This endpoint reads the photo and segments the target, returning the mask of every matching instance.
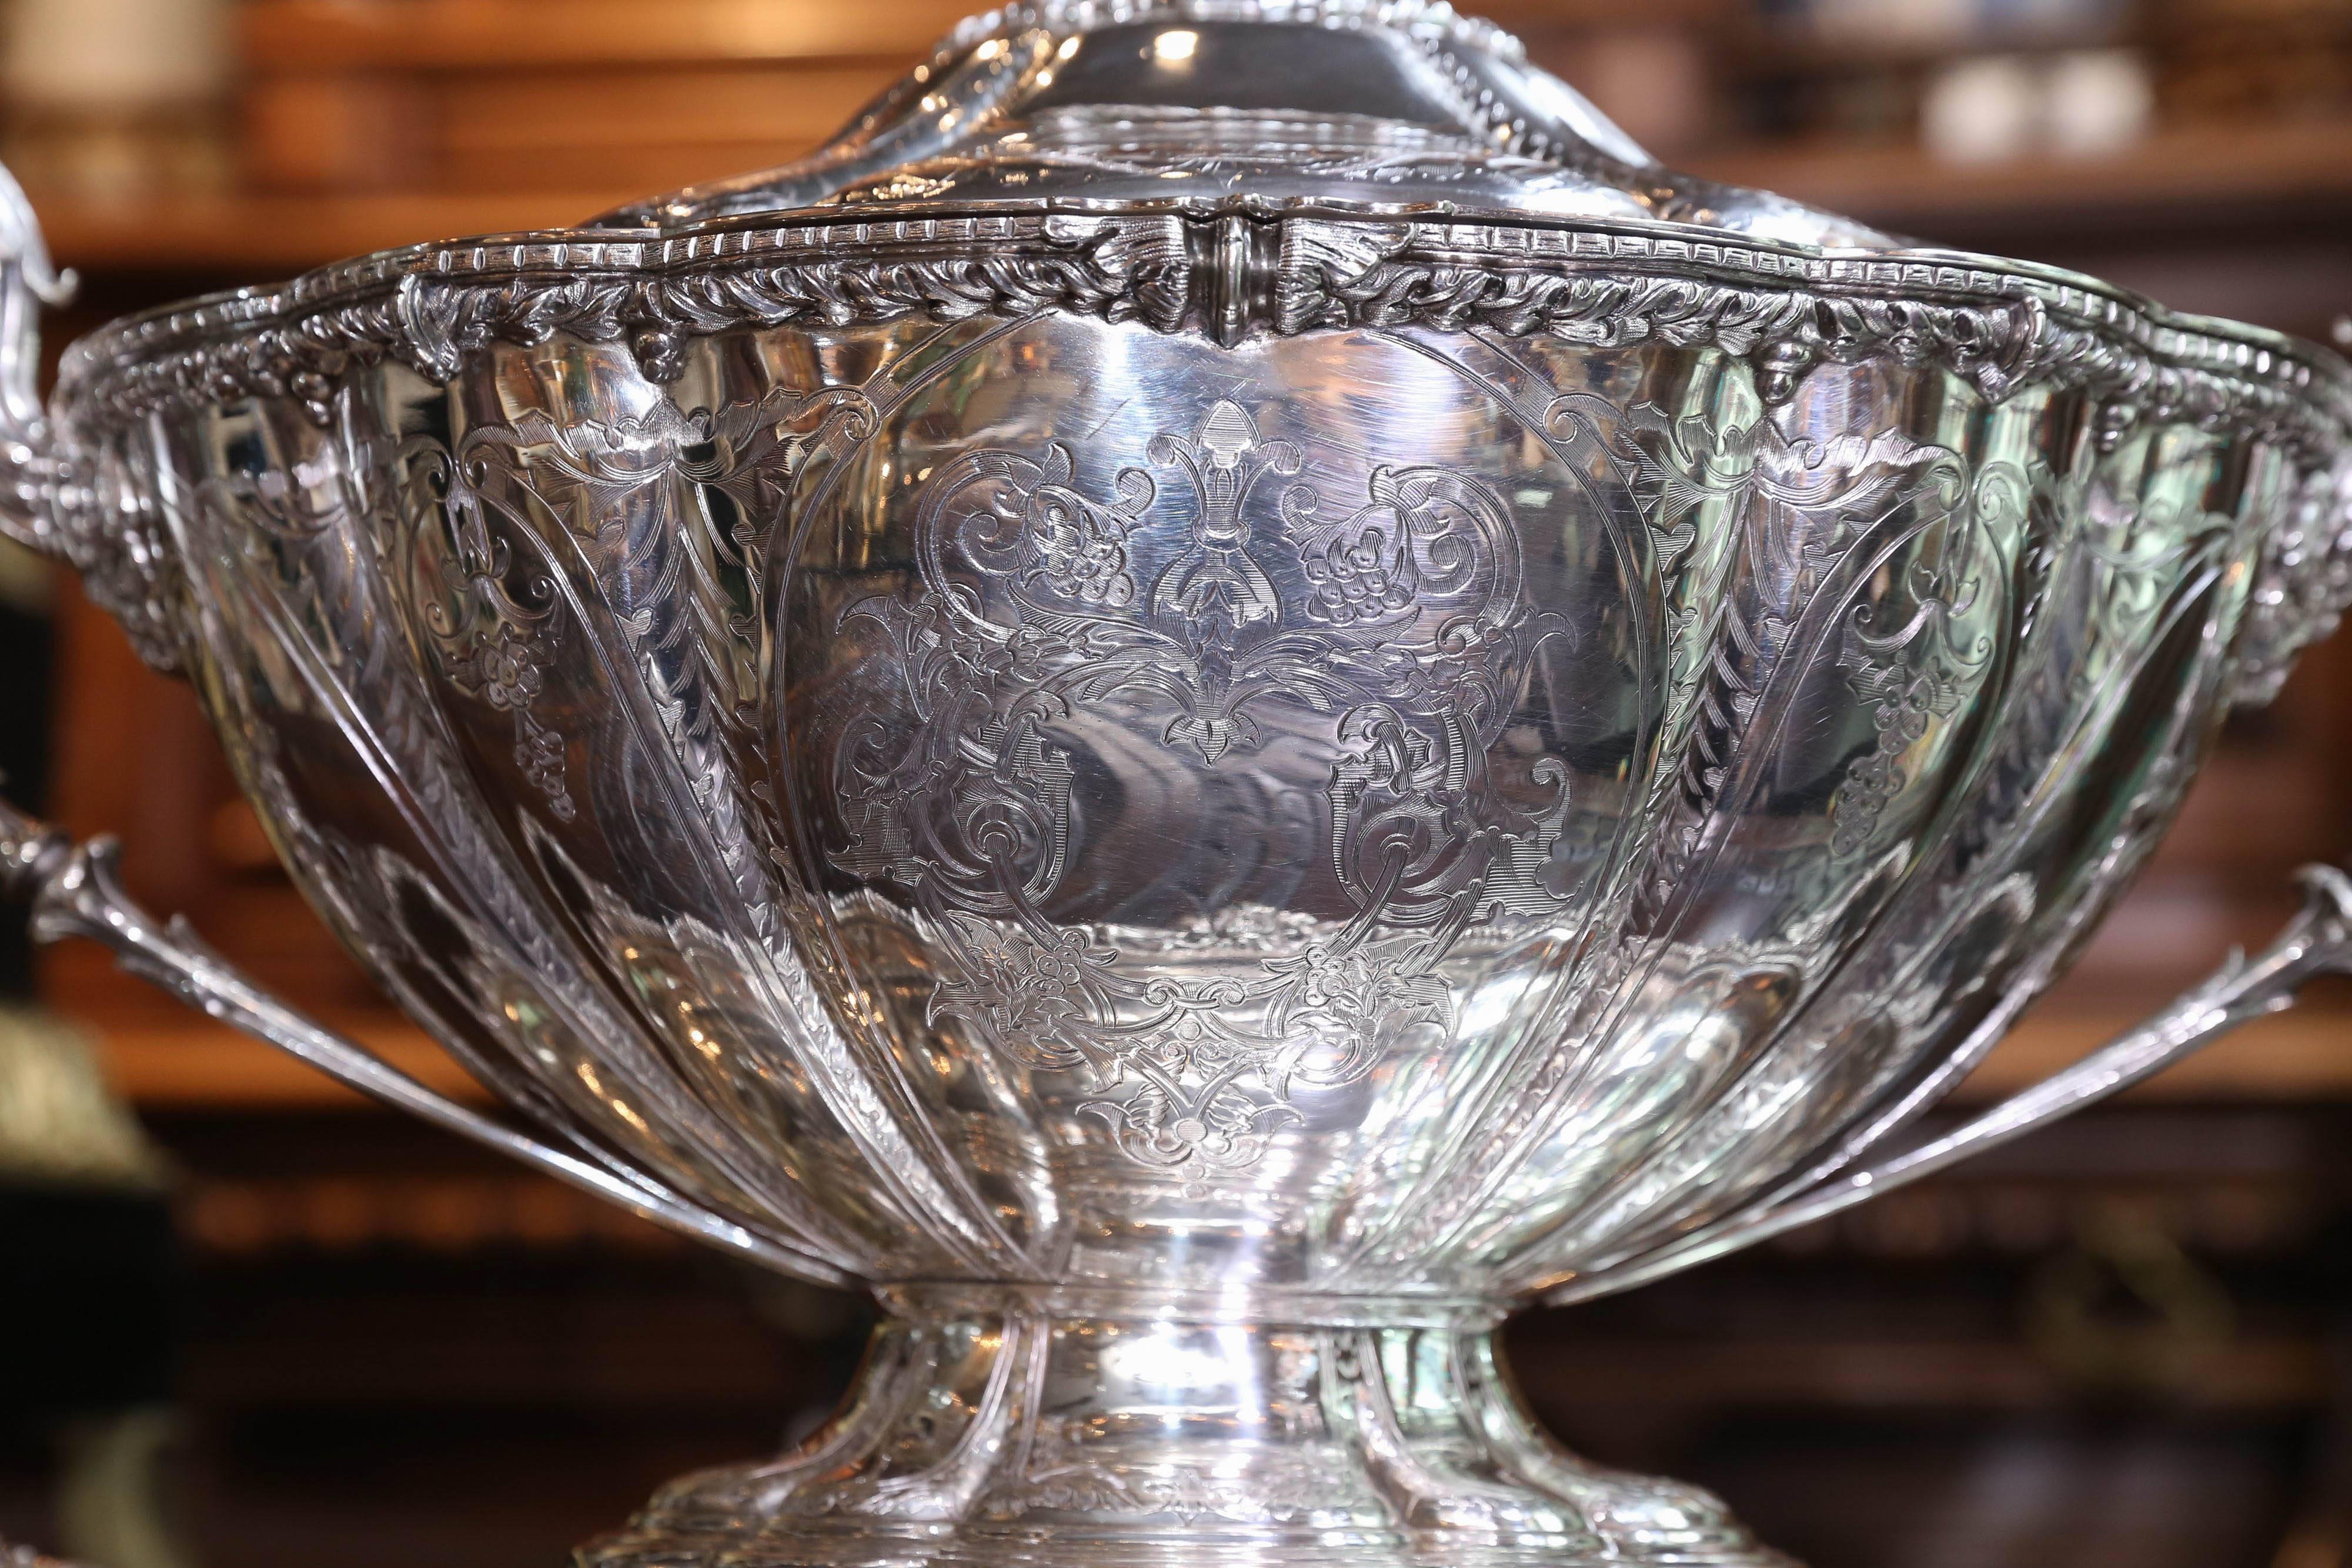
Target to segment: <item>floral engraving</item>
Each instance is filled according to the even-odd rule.
[[[447,677],[455,686],[510,717],[514,729],[513,760],[558,820],[572,821],[578,809],[566,782],[564,741],[538,715],[535,706],[543,686],[547,663],[560,644],[547,632],[560,603],[557,588],[545,572],[523,575],[519,584],[510,549],[492,532],[478,487],[465,467],[435,447],[417,453],[419,489],[410,491],[410,504],[429,504],[446,518],[446,556],[438,562],[442,591],[420,600],[423,624],[441,651]]]
[[[1874,748],[1854,760],[1831,800],[1832,852],[1843,858],[1869,848],[1883,811],[1908,782],[1903,759],[1977,689],[1993,662],[1997,644],[1990,634],[1974,622],[1973,614],[2002,563],[1990,531],[2024,514],[2029,481],[2014,464],[1995,464],[1980,473],[1967,500],[1946,514],[1935,551],[1906,576],[1900,598],[1886,604],[1859,607],[1851,614],[1839,660],[1855,692],[1870,703],[1877,735]],[[1907,609],[1900,620],[1886,612]]]
[[[1244,1473],[1228,1475],[1207,1464],[1118,1462],[1087,1455],[1066,1441],[1048,1442],[1043,1433],[1037,1445],[1055,1462],[1034,1466],[1017,1481],[999,1487],[983,1500],[984,1517],[1006,1522],[1036,1514],[1105,1515],[1129,1521],[1166,1519],[1189,1527],[1203,1521],[1260,1526],[1308,1525],[1337,1527],[1382,1514],[1381,1500],[1339,1453],[1262,1455]]]
[[[1565,771],[1549,758],[1533,764],[1533,783],[1550,797],[1531,813],[1494,789],[1486,763],[1539,645],[1568,629],[1524,601],[1517,531],[1503,500],[1478,479],[1436,467],[1376,468],[1359,504],[1339,508],[1308,482],[1268,493],[1305,466],[1296,444],[1265,436],[1240,403],[1218,401],[1191,432],[1163,432],[1147,444],[1149,460],[1184,481],[1168,491],[1139,466],[1117,472],[1107,505],[1083,493],[1069,447],[969,452],[929,478],[916,503],[916,576],[906,596],[864,599],[843,614],[880,627],[919,724],[856,728],[837,747],[833,780],[851,836],[833,857],[845,871],[908,889],[950,959],[933,1005],[1026,1066],[1079,1072],[1120,1148],[1141,1162],[1190,1175],[1255,1162],[1273,1131],[1303,1119],[1294,1094],[1353,1084],[1406,1037],[1451,1032],[1454,998],[1438,967],[1466,928],[1495,911],[1549,908],[1541,869],[1565,811]],[[1207,770],[1265,746],[1266,724],[1313,716],[1329,747],[1319,811],[1328,863],[1353,918],[1217,935],[1255,962],[1203,979],[1124,963],[1118,929],[1057,923],[1045,911],[1086,849],[1073,797],[1074,755],[1055,727],[1091,709],[1158,712],[1156,742]]]
[[[719,647],[756,640],[747,607],[759,601],[766,570],[766,526],[803,454],[839,430],[860,431],[871,416],[860,395],[841,388],[810,395],[780,389],[761,402],[688,413],[665,402],[642,420],[567,431],[541,413],[468,431],[452,453],[435,440],[410,441],[401,452],[408,505],[440,518],[446,550],[436,562],[439,591],[420,595],[426,629],[442,651],[451,682],[514,720],[516,764],[561,820],[577,813],[564,781],[564,741],[534,711],[561,643],[549,623],[562,597],[557,567],[518,520],[527,495],[583,538],[622,532],[634,512],[646,519],[621,548],[637,556],[668,550],[690,582],[697,615],[678,618],[658,634],[643,609],[616,616],[657,699],[657,715],[672,746],[688,757],[713,752],[727,727],[744,723],[745,697],[722,680],[698,695],[665,670],[673,642],[698,629]],[[712,526],[690,530],[679,510],[696,495]],[[534,564],[519,567],[513,541],[521,541]]]

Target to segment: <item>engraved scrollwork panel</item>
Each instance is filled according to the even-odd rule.
[[[805,748],[803,793],[836,815],[830,871],[907,910],[939,957],[924,1022],[1006,1059],[1142,1166],[1189,1179],[1255,1165],[1285,1129],[1346,1131],[1365,1113],[1361,1085],[1381,1061],[1442,1053],[1459,1028],[1465,963],[1565,920],[1580,894],[1555,857],[1572,803],[1569,772],[1523,712],[1528,683],[1546,660],[1572,657],[1580,632],[1530,593],[1520,517],[1496,480],[1437,462],[1380,462],[1309,396],[1204,396],[1188,418],[1115,442],[1009,441],[929,465],[902,448],[897,463],[919,477],[885,527],[903,563],[867,591],[826,588],[846,657],[887,660],[897,690]],[[1192,840],[1193,823],[1214,819],[1227,838]]]
[[[810,1220],[803,1203],[762,1183],[740,1143],[671,1088],[668,1073],[635,1047],[632,1030],[550,936],[547,914],[517,882],[402,636],[378,541],[396,530],[378,507],[384,495],[373,411],[351,399],[328,434],[299,420],[263,421],[230,433],[241,460],[171,493],[188,503],[174,515],[193,559],[204,562],[209,615],[195,643],[233,764],[287,850],[297,879],[395,998],[432,1022],[463,1061],[516,1104],[632,1179],[647,1170],[719,1211],[775,1230],[810,1256],[845,1261],[857,1250]],[[359,783],[385,791],[374,810]]]
[[[1649,860],[1624,906],[1620,933],[1564,990],[1563,1050],[1537,1049],[1482,1123],[1482,1142],[1358,1245],[1423,1255],[1452,1230],[1473,1250],[1555,1222],[1601,1194],[1756,1069],[1822,977],[1833,972],[1916,862],[1916,830],[1953,789],[1947,761],[1983,731],[1977,701],[2015,607],[2011,569],[2020,483],[2006,468],[1974,474],[1960,453],[1929,443],[1844,434],[1814,416],[1852,398],[1844,372],[1821,372],[1782,410],[1737,423],[1574,392],[1550,406],[1555,433],[1609,451],[1661,540],[1667,578],[1679,592],[1684,528],[1727,529],[1732,550],[1690,612],[1705,639],[1705,658],[1680,665],[1675,763],[1647,836]]]
[[[915,1231],[969,1259],[1002,1243],[938,1150],[914,1152],[928,1124],[891,1103],[890,1073],[845,1036],[804,968],[764,810],[750,786],[763,772],[756,701],[766,539],[795,467],[815,446],[856,440],[869,412],[854,392],[775,392],[750,405],[688,413],[658,397],[632,418],[566,432],[540,412],[404,444],[397,458],[410,516],[415,633],[464,708],[471,706],[476,767],[515,768],[519,784],[498,791],[503,827],[573,939],[687,1082],[742,1135],[764,1148],[806,1149],[793,1163],[820,1203],[877,1234]],[[484,659],[520,618],[541,621],[528,635],[546,655],[532,681],[499,685],[483,679]],[[869,1157],[886,1161],[894,1177],[878,1190],[857,1173]]]
[[[2119,810],[2165,813],[2187,769],[2167,760],[2203,743],[2177,698],[2216,680],[2221,654],[2211,636],[2220,566],[2237,548],[2230,523],[2117,494],[2116,486],[2132,462],[2083,453],[2060,475],[2037,455],[1982,464],[1977,486],[1980,517],[2012,538],[2022,606],[1971,762],[1950,765],[1971,779],[1965,821],[1930,835],[1930,848],[1838,974],[1784,1027],[1784,1042],[1671,1146],[1625,1168],[1604,1200],[1548,1226],[1497,1228],[1530,1275],[1622,1252],[1742,1201],[1768,1179],[1758,1174],[1802,1158],[1874,1103],[1883,1108],[1857,1124],[1849,1148],[1878,1138],[1976,1058],[1952,1051],[1983,1018],[2001,1015],[2046,984],[2052,964],[2137,863],[2143,835],[2117,832],[2115,819],[2080,814],[2095,795],[2078,759],[2094,752],[2149,770],[2147,789]],[[2030,415],[2020,410],[2008,421],[2021,432]]]

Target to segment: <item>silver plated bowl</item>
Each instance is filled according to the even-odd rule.
[[[32,300],[53,283],[26,215],[9,271],[8,529],[73,563],[153,662],[187,673],[292,874],[382,986],[518,1113],[526,1132],[439,1099],[273,1002],[121,898],[103,857],[17,822],[5,866],[47,935],[96,935],[147,975],[378,1094],[776,1269],[873,1286],[888,1312],[851,1403],[795,1453],[680,1481],[580,1562],[599,1568],[908,1563],[1597,1564],[1748,1568],[1780,1562],[1695,1490],[1598,1469],[1552,1446],[1514,1397],[1489,1334],[1514,1302],[1612,1291],[1828,1213],[2132,1082],[2346,960],[2343,879],[2328,872],[2281,940],[2044,1086],[1927,1143],[1903,1136],[2059,971],[2159,835],[2231,704],[2262,701],[2352,593],[2352,371],[2324,349],[2162,308],[2070,273],[1908,246],[1785,201],[1671,175],[1496,31],[1412,0],[1024,5],[974,21],[814,159],[562,231],[418,246],[117,324],[71,348],[46,414],[30,393]]]

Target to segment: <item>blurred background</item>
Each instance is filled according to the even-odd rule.
[[[865,1321],[858,1301],[752,1275],[345,1093],[116,976],[93,950],[27,956],[10,921],[0,974],[17,1008],[0,1019],[0,1533],[72,1552],[100,1568],[520,1568],[613,1524],[672,1472],[772,1448],[812,1426],[849,1374]],[[2352,1539],[2352,1003],[2341,996],[2253,1027],[2161,1082],[1944,1180],[1663,1287],[1516,1324],[1513,1354],[1531,1399],[1559,1431],[1598,1459],[1701,1479],[1812,1568],[2347,1568]],[[83,290],[50,347],[114,313],[412,240],[568,223],[635,196],[781,162],[821,139],[961,16],[967,0],[12,0],[0,6],[0,143]],[[2324,338],[2352,302],[2352,4],[2322,0],[1493,0],[1484,8],[1670,163],[1784,193],[1933,241],[2080,267],[2171,303]],[[69,586],[11,558],[0,576],[0,760],[15,794],[79,832],[119,831],[135,889],[312,1011],[452,1092],[473,1090],[368,988],[287,886],[185,690],[151,675]],[[2321,648],[2273,709],[2241,719],[2165,851],[2073,977],[1966,1088],[1971,1104],[2019,1086],[2126,1024],[2284,915],[2293,865],[2343,852],[2352,822],[2352,649]]]

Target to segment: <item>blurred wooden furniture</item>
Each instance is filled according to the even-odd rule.
[[[538,0],[424,0],[357,5],[333,0],[262,0],[247,7],[243,148],[253,183],[270,190],[426,189],[469,192],[560,187],[588,169],[609,188],[652,192],[766,165],[825,137],[966,11],[961,0],[901,0],[890,5],[840,5],[835,0],[675,0],[656,9],[616,0],[550,5]]]

